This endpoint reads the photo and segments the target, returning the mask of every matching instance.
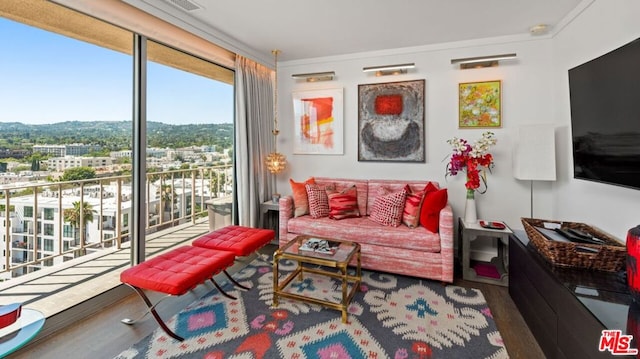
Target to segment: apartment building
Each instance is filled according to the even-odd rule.
[[[94,168],[103,167],[109,166],[113,164],[113,159],[110,157],[89,157],[67,156],[62,157],[57,157],[49,158],[46,162],[49,170],[54,171],[63,171],[70,168],[83,167],[90,167]]]

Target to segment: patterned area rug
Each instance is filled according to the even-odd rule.
[[[215,289],[167,321],[167,325],[186,339],[179,343],[159,329],[121,354],[116,358],[235,358],[239,359],[284,358],[333,358],[392,358],[396,359],[415,358],[509,358],[481,291],[426,280],[363,270],[363,284],[350,305],[347,325],[342,323],[340,311],[280,298],[278,307],[272,307],[273,274],[270,258],[266,256],[257,259],[234,276],[239,282],[253,288],[249,291],[232,289],[232,284],[226,284],[223,288],[239,299],[235,301],[225,298]],[[330,278],[307,274],[302,281],[294,280],[290,285],[291,290],[309,295],[338,301],[341,286]],[[283,272],[294,270],[294,264],[281,260],[280,267]]]

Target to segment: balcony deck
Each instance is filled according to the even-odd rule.
[[[131,251],[128,246],[120,250],[106,250],[84,256],[65,263],[61,266],[47,268],[23,277],[0,284],[0,304],[20,302],[26,307],[39,310],[45,314],[47,320],[43,329],[33,341],[10,357],[34,357],[34,353],[41,353],[35,357],[75,357],[64,344],[56,343],[56,335],[86,320],[94,321],[103,315],[105,327],[112,328],[106,333],[101,334],[94,331],[80,331],[87,338],[74,345],[82,346],[76,354],[80,357],[107,358],[113,357],[157,328],[157,324],[150,315],[139,323],[130,327],[120,323],[120,318],[138,318],[147,310],[133,290],[121,284],[119,278],[120,272],[129,267]],[[145,251],[149,257],[158,254],[180,245],[190,244],[194,239],[209,231],[209,221],[205,218],[193,225],[189,223],[170,228],[147,236]],[[163,301],[158,307],[161,316],[168,318],[199,296],[214,288],[209,282],[201,285],[191,293],[181,297]],[[232,273],[246,265],[253,257],[239,259],[228,272]],[[99,345],[97,352],[94,340],[98,339],[102,342],[108,340],[110,350]],[[149,293],[154,301],[163,296],[157,293]]]

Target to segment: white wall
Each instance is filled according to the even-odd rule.
[[[557,143],[561,144],[557,154],[559,162],[558,180],[554,185],[554,217],[593,224],[619,238],[624,240],[628,229],[640,224],[640,191],[631,189],[573,179],[571,147],[569,87],[567,70],[571,68],[593,59],[640,37],[640,0],[596,0],[562,30],[553,40],[554,62],[554,86],[556,102],[554,109],[554,116],[558,125],[561,129],[557,135]]]
[[[502,128],[494,130],[499,144],[492,150],[496,166],[488,177],[489,189],[486,194],[476,196],[479,218],[505,221],[512,228],[521,229],[520,217],[530,217],[530,183],[513,179],[512,152],[519,125],[550,123],[556,124],[557,182],[534,182],[534,217],[590,223],[624,240],[627,230],[640,222],[640,191],[607,185],[574,180],[571,162],[570,114],[567,69],[603,54],[640,36],[640,0],[595,0],[579,13],[567,18],[557,33],[543,37],[524,36],[499,38],[406,49],[398,49],[281,63],[278,69],[278,114],[280,131],[278,148],[289,159],[289,169],[277,177],[278,191],[283,194],[290,194],[288,179],[303,180],[310,176],[333,176],[346,178],[421,179],[435,180],[447,188],[455,216],[461,216],[464,209],[464,181],[462,177],[445,179],[445,166],[450,150],[446,140],[454,136],[474,141],[484,130],[458,130],[458,84],[462,82],[489,80],[502,80]],[[425,104],[426,163],[396,163],[362,162],[357,161],[358,84],[426,79]],[[344,88],[344,155],[293,155],[293,121],[292,92],[325,88]],[[450,64],[450,59],[516,52],[518,60],[502,62],[499,67],[483,69],[461,70]],[[362,66],[415,62],[416,70],[405,75],[377,77],[362,72]],[[291,78],[291,74],[334,70],[337,76],[333,81],[313,83],[300,82]]]
[[[303,180],[310,176],[331,176],[347,178],[398,179],[421,179],[434,180],[449,188],[449,199],[457,217],[463,214],[465,193],[463,176],[445,178],[445,165],[452,148],[445,141],[455,135],[473,142],[481,136],[483,129],[458,129],[458,84],[464,82],[490,80],[502,80],[502,128],[494,129],[498,142],[492,151],[496,165],[488,180],[489,189],[485,194],[476,196],[479,217],[483,219],[504,220],[512,227],[521,228],[520,217],[530,216],[529,183],[513,179],[511,149],[519,125],[553,122],[553,93],[550,88],[552,81],[552,39],[527,36],[495,39],[479,42],[444,44],[434,47],[390,50],[382,52],[357,54],[335,58],[310,59],[305,61],[280,63],[278,70],[278,115],[280,131],[278,149],[286,155],[289,161],[288,171],[278,176],[278,190],[283,194],[290,194],[288,179]],[[426,163],[358,162],[358,123],[358,84],[364,84],[410,80],[426,79],[425,99]],[[293,109],[291,95],[293,91],[310,90],[324,88],[344,88],[344,155],[307,155],[293,154]],[[482,69],[461,70],[449,62],[454,58],[499,54],[516,52],[519,59],[504,62],[498,67]],[[378,77],[361,71],[364,66],[415,62],[416,70],[403,75]],[[539,184],[536,188],[536,205],[535,214],[546,218],[550,216],[550,184]],[[310,83],[295,81],[290,74],[335,70],[336,77],[333,81]]]

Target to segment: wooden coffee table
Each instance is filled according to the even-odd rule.
[[[342,322],[347,324],[347,308],[353,297],[359,289],[361,282],[361,258],[360,245],[354,242],[311,236],[298,236],[284,246],[275,251],[273,261],[273,304],[277,307],[279,298],[288,298],[321,305],[342,311]],[[340,279],[342,285],[341,302],[335,302],[303,295],[286,290],[287,286],[296,278],[303,281],[304,273],[312,273]],[[339,244],[334,254],[325,254],[317,252],[300,250],[300,246],[312,238],[330,241]],[[287,259],[297,262],[297,268],[280,282],[279,273],[279,260]],[[355,256],[355,273],[350,273],[348,266]]]

